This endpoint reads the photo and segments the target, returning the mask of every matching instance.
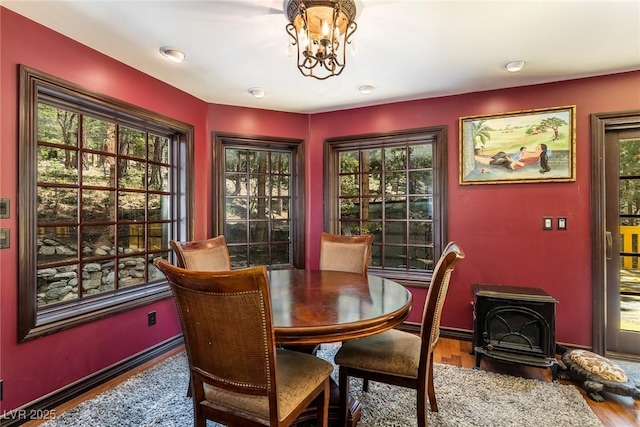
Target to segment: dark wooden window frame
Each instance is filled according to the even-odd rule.
[[[305,268],[305,200],[304,196],[305,186],[305,169],[304,140],[300,139],[213,132],[212,137],[212,169],[213,173],[212,198],[212,207],[213,217],[211,227],[213,236],[223,234],[225,219],[224,199],[225,195],[225,183],[224,148],[229,147],[251,149],[286,150],[292,153],[291,169],[292,179],[291,188],[292,212],[291,216],[292,260],[292,268]]]
[[[324,140],[324,227],[327,232],[338,233],[337,227],[339,214],[339,210],[337,193],[338,189],[338,152],[347,149],[368,149],[378,147],[384,147],[414,142],[432,142],[434,147],[433,177],[434,199],[434,259],[438,258],[447,243],[447,218],[446,214],[447,206],[447,126],[437,126],[384,133],[378,133],[331,138]],[[409,285],[419,287],[428,287],[432,274],[432,269],[419,272],[407,271],[387,270],[373,266],[369,266],[369,273],[397,280]]]
[[[89,91],[81,87],[25,66],[19,65],[20,84],[19,119],[19,208],[18,313],[18,341],[23,342],[122,312],[172,296],[166,281],[158,281],[76,301],[71,301],[49,307],[37,308],[37,261],[36,257],[37,217],[36,205],[37,185],[37,146],[36,142],[37,118],[37,108],[39,96],[54,98],[59,106],[69,105],[76,109],[110,117],[116,116],[120,122],[138,124],[145,122],[157,129],[162,129],[172,134],[178,162],[172,165],[178,169],[177,188],[176,218],[183,218],[172,231],[175,237],[192,238],[193,184],[193,146],[194,130],[192,126],[107,96]]]

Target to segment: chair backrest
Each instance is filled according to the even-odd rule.
[[[321,235],[320,260],[319,269],[359,273],[366,275],[371,256],[371,246],[373,239],[373,235],[366,235],[346,236],[327,233],[323,232]]]
[[[270,413],[277,415],[275,340],[273,330],[269,283],[266,267],[260,266],[237,270],[211,272],[188,270],[173,266],[165,260],[158,258],[154,263],[166,276],[174,295],[180,318],[192,379],[196,379],[224,390],[244,394],[269,396]]]
[[[191,270],[204,271],[216,271],[231,270],[231,263],[230,256],[225,237],[222,235],[209,239],[197,241],[188,241],[182,242],[171,240],[170,245],[176,254],[179,267]]]
[[[451,275],[457,264],[466,256],[461,248],[454,242],[449,242],[445,248],[436,265],[433,272],[432,278],[425,301],[421,329],[422,344],[421,351],[421,359],[420,364],[423,365],[423,358],[427,358],[428,350],[433,348],[436,344],[439,338],[440,332],[440,321],[441,315],[449,285]]]

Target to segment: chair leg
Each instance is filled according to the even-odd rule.
[[[204,416],[203,411],[198,408],[197,407],[198,403],[197,405],[194,401],[194,427],[206,427],[207,420]]]
[[[424,393],[424,388],[417,391],[417,413],[418,427],[427,427],[428,423],[428,416],[426,408],[426,397]]]
[[[340,366],[339,369],[339,387],[340,421],[342,426],[347,427],[347,421],[348,411],[347,407],[348,403],[350,390],[349,387],[349,380],[348,369],[344,367]]]
[[[321,427],[328,427],[328,410],[329,406],[330,386],[329,379],[327,378],[324,383],[324,390],[320,393],[316,399],[317,417],[317,422],[316,426]]]
[[[363,379],[363,390],[364,392],[368,392],[369,390],[369,380],[367,379]]]
[[[429,397],[430,407],[432,412],[438,412],[438,410],[436,398],[434,385],[433,366],[433,354],[431,351],[428,357],[427,377],[428,397]]]
[[[192,393],[191,396],[193,403],[194,427],[206,427],[207,421],[206,417],[203,410],[201,403],[204,399],[204,387],[202,381],[192,376],[190,378],[190,389]]]

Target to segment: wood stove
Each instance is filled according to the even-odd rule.
[[[557,301],[542,290],[535,288],[482,284],[476,284],[472,287],[474,296],[473,307],[474,320],[473,351],[476,356],[476,368],[480,366],[481,358],[486,357],[503,362],[516,363],[539,367],[551,367],[554,380],[557,374],[557,361],[555,357],[555,306]]]

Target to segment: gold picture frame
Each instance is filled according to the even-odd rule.
[[[478,116],[461,117],[459,123],[459,185],[546,182],[566,182],[575,181],[575,134],[576,106],[562,106],[557,107]]]

